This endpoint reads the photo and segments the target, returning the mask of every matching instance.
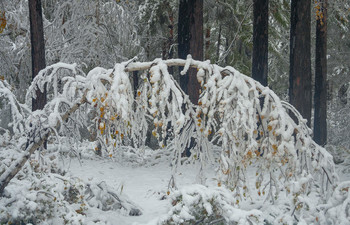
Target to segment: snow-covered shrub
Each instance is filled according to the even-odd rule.
[[[175,192],[171,197],[171,201],[173,206],[166,217],[160,219],[159,224],[262,224],[263,222],[262,212],[258,210],[240,210],[236,204],[236,200],[228,189],[222,187],[212,188],[208,188],[202,185],[192,185]]]
[[[63,176],[63,169],[58,159],[59,155],[58,152],[49,153],[45,151],[35,153],[29,160],[29,162],[23,169],[11,182],[5,189],[3,195],[0,199],[0,223],[25,224],[29,223],[36,224],[85,224],[89,221],[104,221],[103,217],[86,218],[91,211],[99,210],[106,211],[112,210],[125,215],[137,216],[142,214],[141,210],[124,195],[117,194],[117,192],[104,183],[86,183],[78,178],[73,177]],[[12,146],[6,148],[2,149],[0,156],[2,167],[6,165],[10,166],[13,161],[22,154],[14,150]]]

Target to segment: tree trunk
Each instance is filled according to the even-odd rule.
[[[28,0],[29,5],[30,27],[31,45],[32,67],[32,80],[38,74],[40,70],[44,69],[46,67],[45,56],[45,48],[44,37],[43,24],[42,13],[41,0]],[[32,98],[32,111],[39,109],[43,109],[47,101],[46,94],[46,86],[44,92],[42,92],[39,90],[36,91],[36,99]]]
[[[203,61],[203,47],[204,41],[203,36],[203,0],[194,0],[190,1],[191,5],[192,11],[190,21],[190,53],[193,59]],[[198,104],[200,85],[197,79],[197,70],[193,69],[189,69],[189,74],[188,92],[190,100],[194,104]]]
[[[312,100],[311,69],[310,37],[311,21],[311,1],[297,0],[292,0],[291,5],[291,18],[290,41],[290,60],[289,91],[289,98],[290,102],[301,114],[304,118],[308,120],[307,124],[310,128],[311,116]]]
[[[220,54],[221,40],[221,33],[222,27],[220,23],[219,28],[218,36],[217,47],[216,57],[217,55],[217,62],[220,58]]]
[[[199,60],[203,60],[203,0],[180,0],[179,9],[178,34],[178,58],[186,59],[188,54],[191,54],[193,59]],[[190,101],[194,104],[198,104],[200,85],[197,79],[197,70],[190,68],[187,74],[180,76],[180,86],[187,95],[188,93]],[[185,151],[183,155],[190,156],[190,151],[196,144],[195,140],[192,137],[189,147]]]
[[[179,11],[178,34],[178,40],[179,44],[178,49],[178,54],[179,58],[186,59],[187,55],[191,54],[193,59],[199,60],[203,60],[203,0],[180,0]],[[184,92],[188,94],[190,99],[193,104],[198,104],[199,93],[200,85],[197,80],[196,74],[196,70],[190,69],[188,73],[184,76],[180,76],[180,85]]]
[[[211,30],[209,26],[208,26],[206,30],[205,43],[205,60],[209,60],[210,58],[209,52],[210,44]]]
[[[190,51],[190,6],[188,1],[186,0],[180,0],[179,5],[178,29],[178,57],[181,59],[186,59]],[[187,87],[188,81],[188,76],[187,74],[185,75],[180,75],[180,86],[185,93],[188,93]],[[181,66],[179,69],[182,70]],[[194,0],[189,0],[190,2]]]
[[[322,146],[326,145],[327,139],[327,85],[326,87],[327,79],[327,0],[318,3],[320,7],[317,11],[316,32],[316,48],[315,71],[315,85],[314,106],[315,110],[314,121],[314,136],[315,142]]]
[[[253,12],[254,16],[253,23],[253,47],[252,68],[252,78],[260,82],[262,85],[267,86],[268,82],[268,0],[254,0],[253,5]]]

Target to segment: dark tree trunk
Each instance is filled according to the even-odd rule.
[[[179,8],[178,31],[178,58],[186,59],[188,54],[191,54],[193,59],[199,60],[203,60],[203,0],[180,0]],[[196,75],[197,71],[194,69],[190,69],[186,75],[180,76],[180,85],[184,92],[188,94],[190,101],[194,104],[198,104],[200,85],[197,79]],[[190,157],[190,150],[196,145],[196,141],[192,138],[188,147],[183,154]]]
[[[193,0],[188,2],[193,3],[191,16],[190,21],[190,53],[193,59],[198,60],[203,60],[203,47],[204,41],[203,36],[204,38],[203,31],[203,0]],[[197,79],[197,70],[193,68],[189,70],[189,75],[188,92],[190,100],[194,104],[198,104],[200,85]]]
[[[133,82],[134,96],[135,100],[137,96],[138,98],[138,92],[137,94],[139,85],[139,80],[138,71],[134,71],[133,74]]]
[[[206,31],[205,42],[205,60],[209,60],[210,58],[209,51],[210,45],[211,31],[210,27],[207,27]]]
[[[179,5],[178,29],[178,57],[185,60],[190,51],[190,17],[191,19],[190,10],[190,3],[186,0],[180,0]],[[188,93],[187,87],[188,81],[188,76],[187,74],[185,75],[180,75],[180,86],[185,93]],[[190,0],[191,3],[192,0]],[[182,68],[179,69],[182,70]]]
[[[268,82],[268,0],[254,0],[253,5],[253,12],[254,16],[253,23],[253,46],[252,69],[252,75],[253,79],[259,81],[262,85],[267,86]]]
[[[221,33],[222,27],[220,23],[219,28],[218,36],[217,47],[216,57],[217,55],[217,62],[220,58],[220,54],[221,40]]]
[[[45,56],[45,48],[44,39],[43,24],[42,13],[41,0],[28,0],[29,5],[30,25],[31,46],[32,66],[32,80],[38,74],[40,70],[44,69],[46,67]],[[32,100],[32,110],[34,111],[38,109],[43,109],[47,101],[46,96],[46,87],[43,93],[39,90],[36,91],[37,98]]]
[[[291,18],[290,41],[290,60],[289,91],[289,95],[290,103],[295,106],[304,118],[308,120],[307,124],[310,128],[312,102],[311,67],[310,40],[311,18],[311,1],[307,0],[292,0],[291,5]]]
[[[199,60],[203,60],[203,0],[180,0],[179,10],[178,37],[179,46],[178,47],[178,54],[179,58],[186,59],[187,55],[191,54],[193,59]],[[180,76],[180,85],[183,90],[188,94],[190,99],[192,103],[197,104],[198,102],[200,85],[197,80],[196,74],[196,70],[190,68],[189,73],[183,76]]]
[[[322,146],[326,145],[327,139],[327,85],[326,87],[327,79],[327,0],[323,1],[325,2],[320,2],[320,8],[318,11],[318,17],[316,23],[316,48],[315,71],[315,84],[314,107],[315,108],[314,115],[314,136],[315,142]]]

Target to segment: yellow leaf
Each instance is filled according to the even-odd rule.
[[[247,155],[250,159],[252,156],[252,151],[248,151]]]
[[[218,187],[221,187],[221,182],[218,182],[217,186],[218,184]]]
[[[272,146],[273,150],[276,151],[277,151],[277,145],[275,144],[273,145]]]
[[[168,195],[170,195],[170,191],[168,189],[167,194]]]
[[[152,132],[152,135],[156,137],[157,135],[156,131],[154,129]]]
[[[270,125],[269,124],[267,128],[269,132],[270,131],[272,130],[272,126]]]

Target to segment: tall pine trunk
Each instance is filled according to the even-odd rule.
[[[203,0],[180,0],[179,8],[178,31],[178,58],[186,59],[188,54],[191,54],[193,59],[199,60],[203,60],[203,46],[204,42],[203,35]],[[198,104],[200,85],[197,79],[196,75],[197,71],[191,67],[187,74],[180,76],[180,85],[184,92],[189,95],[190,101],[194,104]],[[194,138],[192,138],[190,143],[183,154],[187,156],[191,156],[190,149],[196,145]]]
[[[254,16],[253,23],[253,45],[252,68],[252,75],[253,79],[259,81],[262,85],[267,86],[268,82],[268,0],[254,0],[253,5],[253,12]]]
[[[190,16],[191,18],[190,11],[190,5],[187,0],[180,0],[179,2],[179,6],[178,27],[178,57],[185,60],[190,51]],[[180,75],[180,86],[185,93],[188,93],[187,85],[188,83],[188,76],[187,74],[185,75]],[[182,70],[182,68],[179,69]]]
[[[311,26],[311,0],[292,0],[291,5],[291,18],[290,41],[290,60],[289,91],[289,95],[290,103],[295,106],[304,118],[308,120],[307,124],[310,128],[312,103],[311,66],[310,34]]]
[[[29,6],[30,26],[31,46],[32,68],[32,78],[33,80],[40,70],[44,69],[46,67],[45,56],[45,48],[44,37],[43,24],[42,13],[41,0],[28,0]],[[47,101],[46,94],[46,87],[43,93],[39,90],[36,91],[36,98],[32,100],[32,110],[34,111],[38,109],[43,109]]]
[[[327,139],[327,88],[326,84],[327,80],[327,0],[322,1],[324,2],[319,2],[319,8],[317,7],[316,35],[316,43],[315,76],[315,84],[314,107],[315,108],[314,115],[314,136],[315,142],[322,146],[326,145]]]
[[[203,25],[203,0],[191,0],[192,7],[192,11],[190,19],[190,53],[193,59],[203,61],[203,46],[204,42]],[[193,104],[198,104],[200,85],[197,79],[197,72],[195,68],[190,68],[188,75],[189,75],[188,90],[189,98]]]
[[[179,9],[178,32],[178,58],[186,59],[187,55],[191,54],[193,59],[199,60],[203,60],[203,0],[180,0]],[[189,73],[183,76],[180,76],[180,85],[183,90],[188,94],[190,99],[192,103],[197,104],[198,102],[200,85],[197,80],[196,75],[196,70],[190,68]]]

